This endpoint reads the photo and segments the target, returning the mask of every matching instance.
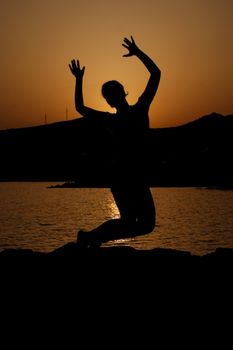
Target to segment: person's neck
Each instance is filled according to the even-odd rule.
[[[120,104],[116,109],[117,109],[117,113],[121,113],[126,111],[129,107],[129,105],[127,101],[126,100]]]

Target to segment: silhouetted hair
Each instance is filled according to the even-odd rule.
[[[108,98],[109,96],[120,95],[124,97],[127,95],[122,84],[115,80],[111,80],[103,84],[102,89],[102,94],[104,98]]]

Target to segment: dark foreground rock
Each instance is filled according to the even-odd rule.
[[[114,247],[104,247],[93,249],[80,249],[74,242],[70,242],[48,253],[38,252],[26,249],[6,249],[0,253],[1,286],[8,291],[18,291],[22,289],[24,294],[33,293],[42,289],[42,295],[46,295],[52,290],[52,299],[59,293],[60,299],[64,298],[61,290],[69,291],[73,290],[77,293],[91,294],[90,300],[100,292],[100,300],[104,303],[105,298],[117,294],[117,298],[131,300],[136,294],[140,301],[144,292],[143,301],[150,300],[154,301],[155,293],[160,293],[163,299],[166,294],[166,303],[177,294],[182,299],[195,290],[196,295],[201,295],[201,298],[207,298],[220,288],[224,291],[224,299],[227,294],[232,294],[233,249],[219,248],[215,251],[202,256],[194,255],[187,251],[182,251],[171,249],[156,248],[151,250],[138,250],[128,246]],[[72,296],[74,303],[77,296]]]
[[[229,261],[233,262],[233,248],[218,248],[212,252],[201,256],[189,253],[191,252],[172,249],[160,248],[156,248],[149,250],[139,250],[129,246],[113,247],[105,247],[84,249],[79,247],[75,242],[70,242],[65,245],[58,248],[50,252],[39,252],[28,249],[6,249],[0,253],[0,261],[9,258],[26,259],[29,261],[34,258],[44,260],[49,260],[61,257],[74,260],[106,258],[107,259],[117,258],[119,260],[127,258],[131,259],[138,258],[145,259],[149,258],[157,261],[162,260],[189,262],[190,261],[194,262],[219,261],[217,262]]]

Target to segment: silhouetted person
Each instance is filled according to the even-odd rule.
[[[125,38],[122,45],[129,51],[124,57],[136,56],[145,66],[151,75],[145,89],[135,105],[129,105],[126,99],[127,95],[123,87],[119,82],[114,80],[104,83],[102,87],[102,94],[110,106],[116,109],[116,113],[109,113],[95,110],[86,106],[83,99],[83,79],[85,67],[81,67],[79,61],[73,60],[69,66],[72,73],[76,78],[75,99],[76,110],[83,116],[94,120],[98,120],[112,132],[112,136],[116,146],[113,158],[111,161],[111,191],[120,214],[120,218],[109,220],[91,231],[79,231],[77,241],[80,245],[87,246],[94,246],[111,240],[137,236],[152,232],[155,226],[156,215],[154,202],[144,174],[144,160],[146,157],[146,149],[145,144],[149,127],[149,118],[148,114],[150,105],[156,93],[159,84],[161,72],[157,66],[136,44],[132,36],[130,40]]]

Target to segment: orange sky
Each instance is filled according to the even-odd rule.
[[[81,65],[86,65],[84,88],[85,103],[91,107],[112,111],[103,99],[100,92],[103,82],[112,79],[119,80],[129,93],[128,98],[129,103],[134,103],[144,88],[149,74],[136,57],[122,58],[126,51],[121,45],[123,37],[133,35],[139,47],[155,61],[162,71],[161,81],[157,95],[151,106],[150,113],[151,127],[163,127],[179,125],[214,111],[223,114],[233,113],[233,0],[227,0],[116,0],[0,0],[0,39],[1,44],[0,67],[0,129],[29,126],[43,124],[45,112],[48,123],[65,120],[67,107],[69,120],[79,117],[74,107],[74,78],[69,71],[68,64],[72,58],[79,58]]]

